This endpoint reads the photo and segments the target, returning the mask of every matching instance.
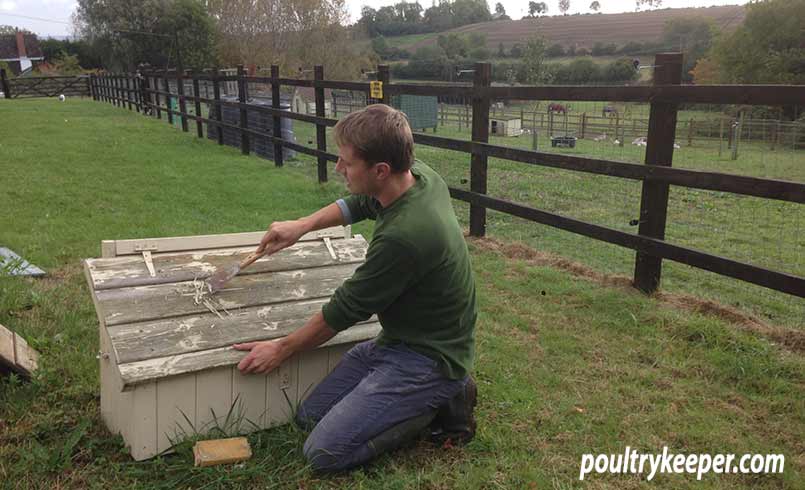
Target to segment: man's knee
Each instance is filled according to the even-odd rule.
[[[347,457],[339,452],[336,447],[327,444],[322,441],[317,441],[312,437],[308,437],[303,447],[303,452],[306,459],[314,472],[337,472],[348,468],[348,461]]]

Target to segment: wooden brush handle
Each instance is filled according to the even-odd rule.
[[[264,255],[265,255],[265,252],[261,253],[256,253],[256,252],[251,254],[243,260],[240,264],[240,269],[243,269],[247,267],[253,263],[258,259]]]

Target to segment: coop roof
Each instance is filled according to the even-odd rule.
[[[199,285],[220,267],[242,260],[253,251],[264,232],[243,234],[112,241],[119,257],[85,260],[85,267],[99,319],[111,342],[111,351],[103,353],[115,362],[125,389],[151,380],[235,364],[243,357],[243,353],[232,349],[231,344],[282,337],[302,326],[311,315],[320,310],[337,287],[363,262],[368,244],[363,238],[346,236],[342,228],[340,239],[336,228],[308,234],[294,246],[259,260],[227,283],[224,289],[211,296],[199,296]],[[380,328],[376,318],[371,319],[341,333],[330,341],[328,345],[367,339],[376,336]],[[256,242],[244,247],[244,240]],[[140,250],[148,252],[147,259]]]

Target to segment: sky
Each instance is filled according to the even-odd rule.
[[[41,36],[69,36],[72,32],[70,18],[77,4],[76,0],[0,0],[0,25],[10,25],[27,29]],[[662,8],[699,7],[721,5],[745,4],[749,0],[663,0]],[[401,0],[345,0],[352,21],[357,20],[363,5],[369,5],[376,8],[397,3]],[[599,0],[602,13],[635,12],[635,0]],[[500,0],[509,16],[515,20],[527,14],[528,0]],[[571,7],[569,13],[588,12],[591,0],[571,0]],[[549,15],[558,14],[558,0],[546,0]],[[432,5],[433,0],[419,0],[425,10]],[[490,10],[494,10],[496,1],[489,1]]]

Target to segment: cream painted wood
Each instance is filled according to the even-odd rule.
[[[226,430],[227,416],[232,405],[233,367],[229,366],[196,372],[196,428],[199,433],[208,434],[214,429],[218,428]]]
[[[329,348],[312,350],[300,353],[300,363],[298,388],[299,392],[299,401],[301,402],[309,396],[321,380],[325,378],[328,373],[329,352]]]
[[[136,387],[131,395],[131,413],[128,430],[124,434],[125,439],[131,450],[132,457],[138,461],[150,458],[158,454],[157,443],[157,397],[156,380]]]
[[[298,403],[298,389],[299,355],[294,355],[283,363],[279,368],[269,373],[268,378],[266,397],[266,413],[265,424],[267,428],[283,424],[291,420],[295,413]]]
[[[242,420],[240,426],[240,430],[249,432],[260,429],[265,428],[266,402],[267,374],[242,374],[235,366],[233,369],[233,400],[238,400],[241,405],[242,409],[238,415]]]
[[[156,381],[157,418],[157,452],[161,453],[171,448],[174,442],[193,435],[195,426],[196,412],[196,373],[185,375],[163,378]]]

